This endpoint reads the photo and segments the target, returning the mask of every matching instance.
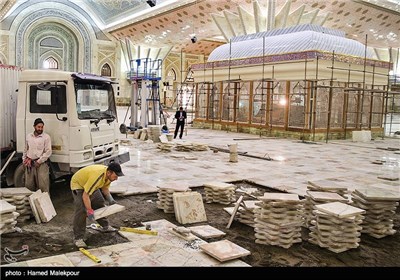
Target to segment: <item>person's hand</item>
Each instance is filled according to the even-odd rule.
[[[41,164],[37,161],[35,161],[34,164],[34,165],[37,169]]]
[[[87,216],[89,220],[91,223],[95,223],[94,212],[94,210],[92,209],[88,209],[87,212]]]
[[[25,157],[27,158],[23,161],[23,165],[27,167],[31,167],[32,160],[28,157]]]
[[[110,206],[111,205],[116,204],[116,202],[111,195],[110,193],[106,198]]]

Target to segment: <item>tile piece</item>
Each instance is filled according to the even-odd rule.
[[[221,237],[226,235],[227,234],[221,231],[216,228],[209,225],[199,225],[201,226],[196,226],[188,227],[192,232],[194,234],[200,237],[205,239]]]
[[[113,205],[108,206],[97,209],[94,212],[94,216],[96,220],[101,218],[106,217],[111,215],[122,211],[125,210],[125,206],[117,204],[113,204]]]
[[[364,198],[370,200],[374,200],[393,201],[399,201],[400,199],[400,192],[396,191],[391,191],[379,189],[375,189],[371,188],[369,189],[356,189],[355,192],[360,195]]]
[[[330,214],[334,216],[342,218],[345,217],[351,217],[357,215],[364,214],[366,211],[362,209],[355,207],[339,202],[331,202],[333,203],[328,203],[319,205],[315,205],[315,208],[320,211],[326,213]]]
[[[27,261],[27,265],[30,267],[74,267],[74,265],[68,258],[65,254],[61,254],[63,255],[59,255],[42,258],[38,259],[30,260]]]
[[[13,205],[4,200],[0,200],[0,214],[6,213],[10,213],[16,210],[16,207]]]
[[[53,204],[51,200],[48,192],[44,192],[38,197],[34,200],[35,205],[40,217],[41,221],[44,222],[49,222],[53,217],[57,215]]]
[[[238,258],[252,254],[247,250],[232,242],[228,240],[222,240],[220,241],[214,242],[200,245],[200,248],[208,254],[217,259],[221,262]]]
[[[175,214],[177,221],[182,224],[201,222],[207,221],[205,210],[201,194],[197,192],[175,192],[173,195],[173,199]]]
[[[36,223],[40,224],[41,222],[40,216],[35,204],[35,199],[36,199],[42,195],[42,191],[39,189],[28,197],[29,199],[29,203],[31,207]]]

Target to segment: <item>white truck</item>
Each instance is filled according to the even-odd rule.
[[[1,180],[2,186],[24,186],[24,169],[22,163],[22,155],[25,144],[26,135],[33,131],[33,123],[35,119],[40,117],[45,122],[44,131],[50,135],[52,142],[52,154],[50,158],[50,176],[52,180],[65,176],[71,175],[82,167],[97,163],[107,164],[112,161],[123,163],[129,161],[129,151],[120,149],[119,140],[119,130],[113,85],[110,79],[95,75],[52,70],[22,70],[16,66],[0,65],[0,101],[1,111],[0,115],[1,133]]]

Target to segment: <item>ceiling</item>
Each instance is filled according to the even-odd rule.
[[[391,47],[396,49],[400,47],[400,0],[332,0],[328,1],[312,0],[277,0],[274,9],[266,7],[270,1],[264,0],[258,0],[259,10],[255,9],[254,0],[156,0],[156,4],[153,8],[143,0],[52,0],[59,2],[67,2],[80,7],[90,15],[99,28],[109,33],[117,39],[124,39],[129,38],[133,44],[155,47],[173,46],[172,51],[208,55],[214,48],[228,41],[222,35],[227,29],[232,28],[229,33],[235,32],[240,34],[249,25],[254,25],[256,21],[263,19],[268,21],[268,15],[276,14],[275,22],[283,26],[293,24],[297,19],[305,23],[323,23],[324,27],[338,29],[345,32],[347,38],[354,39],[375,48],[387,48]],[[0,21],[9,10],[16,6],[31,0],[1,0],[0,5]],[[240,11],[245,15],[246,20],[238,21]],[[225,22],[218,27],[213,17]],[[195,34],[197,41],[193,44],[191,39]],[[46,0],[33,0],[37,2],[46,2]]]
[[[232,14],[239,14],[238,5],[249,13],[254,15],[253,0],[206,0],[198,1],[185,1],[186,4],[164,11],[160,11],[155,15],[125,23],[122,27],[120,25],[107,28],[106,31],[110,32],[114,37],[120,39],[129,38],[135,44],[144,44],[156,46],[174,45],[173,51],[208,55],[212,50],[226,40],[222,37],[222,33],[213,19],[212,14],[223,16],[232,21]],[[291,18],[300,7],[304,5],[303,15],[315,15],[324,21],[323,26],[344,31],[347,38],[354,39],[368,45],[377,48],[400,48],[400,0],[334,0],[330,1],[310,0],[292,0],[289,9],[288,16],[285,20],[289,22]],[[282,8],[288,6],[286,0],[276,0],[275,15],[279,14]],[[261,8],[261,13],[268,14],[267,6],[269,1],[259,0],[258,2]],[[190,39],[196,33],[197,43],[192,43]]]

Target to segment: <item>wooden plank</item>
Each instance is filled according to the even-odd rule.
[[[232,223],[237,211],[239,208],[240,204],[243,199],[243,195],[241,195],[237,201],[232,213],[232,214],[229,221],[227,227],[225,227],[229,229]]]

